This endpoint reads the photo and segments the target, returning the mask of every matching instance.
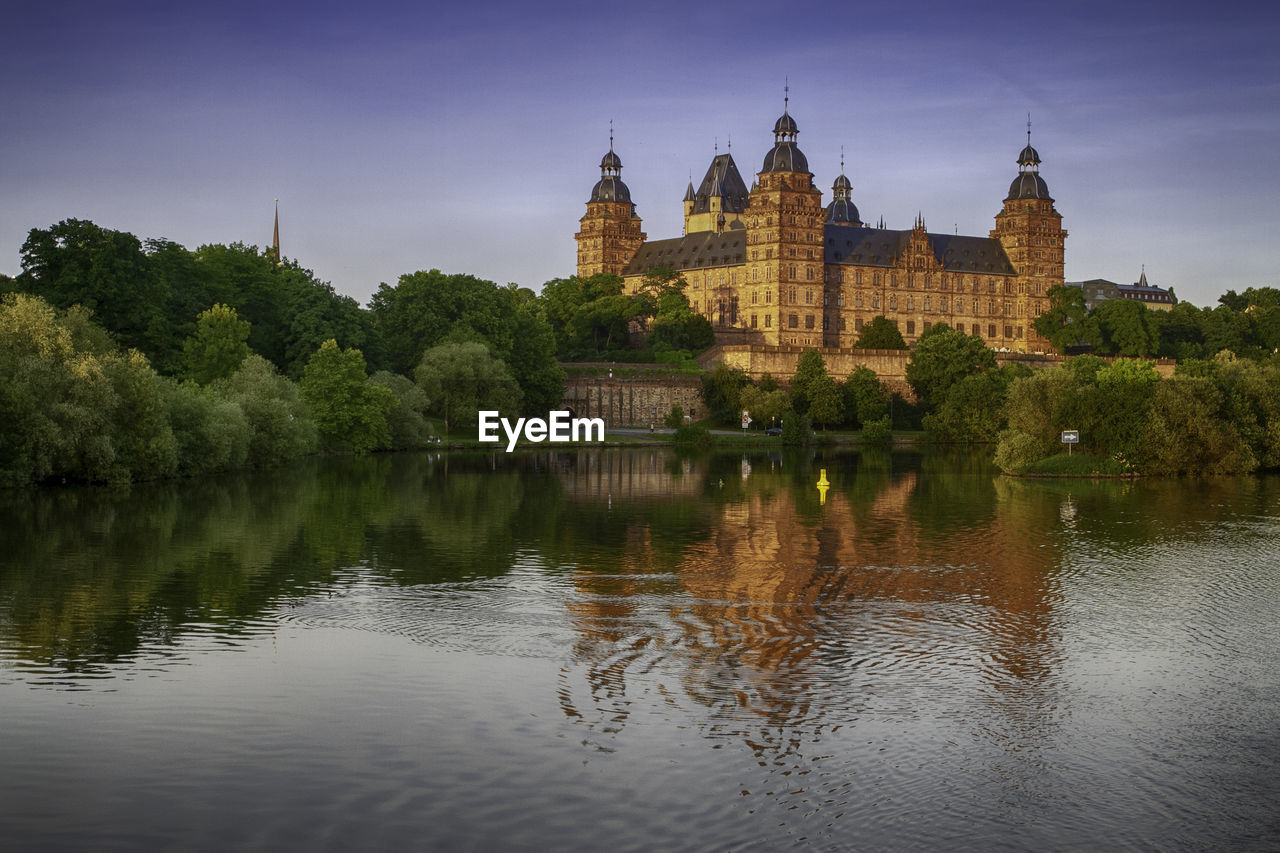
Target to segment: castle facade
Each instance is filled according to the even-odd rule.
[[[1017,158],[1018,170],[987,237],[929,233],[921,216],[908,231],[871,227],[862,221],[842,166],[826,206],[797,142],[798,126],[786,109],[774,126],[774,142],[749,190],[730,153],[716,154],[696,191],[690,181],[684,200],[684,236],[649,241],[620,172],[623,164],[610,143],[577,234],[579,277],[608,272],[623,277],[627,293],[637,292],[649,270],[666,266],[684,277],[691,306],[710,320],[721,343],[790,347],[853,348],[861,328],[879,314],[896,323],[909,346],[937,321],[982,338],[989,348],[1019,352],[1052,351],[1030,325],[1048,306],[1047,289],[1064,283],[1064,246],[1067,233],[1039,171],[1040,157],[1029,141]]]

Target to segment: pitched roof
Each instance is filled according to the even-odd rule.
[[[828,223],[825,228],[826,247],[825,262],[854,265],[892,267],[907,249],[912,231],[859,227]],[[944,269],[950,272],[1007,275],[1016,275],[1016,271],[999,241],[993,238],[929,233],[927,237],[934,254]]]
[[[731,155],[727,153],[714,157],[694,197],[694,213],[710,212],[710,198],[721,197],[721,210],[726,213],[741,213],[745,211],[748,199],[748,190]]]
[[[679,271],[710,267],[740,265],[746,262],[746,232],[742,228],[721,233],[709,232],[698,232],[677,238],[645,242],[622,271],[623,275],[643,274],[656,267],[667,267]]]

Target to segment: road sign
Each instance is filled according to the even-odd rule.
[[[743,430],[747,429],[749,425],[752,421],[750,414],[748,410],[743,410],[741,418],[741,426]]]
[[[1078,430],[1065,430],[1061,432],[1061,443],[1066,444],[1074,444],[1079,443],[1080,439],[1079,432]]]

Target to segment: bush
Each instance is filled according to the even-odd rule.
[[[682,407],[678,404],[673,404],[669,413],[664,418],[663,424],[668,428],[679,430],[684,424],[684,412]]]
[[[876,420],[865,422],[862,431],[863,440],[868,443],[875,444],[889,444],[892,440],[892,429],[890,416],[886,414]]]
[[[690,445],[702,448],[708,447],[712,441],[709,431],[705,425],[700,423],[693,424],[683,424],[676,429],[674,440],[676,444]]]
[[[787,413],[783,419],[781,440],[784,445],[799,446],[811,443],[813,439],[813,432],[810,418],[806,415],[800,415],[793,411]]]

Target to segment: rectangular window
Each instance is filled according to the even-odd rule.
[[[805,304],[812,304],[813,300],[813,295],[812,291],[807,289],[805,292]]]
[[[765,298],[766,296],[765,303],[767,304],[771,304],[771,291],[767,290],[765,292]]]
[[[841,317],[838,321],[838,330],[842,332],[846,330],[846,322],[845,318]]]
[[[812,330],[815,326],[814,315],[809,314],[805,316],[805,328]]]
[[[798,314],[793,313],[789,315],[789,327],[793,329],[798,328],[799,324]]]
[[[915,333],[915,322],[909,319],[906,323],[907,334],[910,335]]]
[[[752,329],[757,328],[757,314],[752,314],[750,318],[750,325]]]
[[[752,304],[758,304],[758,291],[752,291]]]
[[[1013,335],[1013,331],[1012,326],[1008,325],[1004,325],[1004,336],[1007,338],[1011,338]]]
[[[830,326],[829,325],[829,318],[826,314],[823,317],[823,331],[829,330]]]
[[[860,318],[855,318],[855,330],[860,331],[863,326],[863,320]]]
[[[988,338],[996,338],[996,328],[995,324],[988,324]]]
[[[771,315],[766,314],[764,318],[764,328],[771,328]]]
[[[797,303],[797,289],[793,287],[794,288],[790,288],[789,297],[790,295],[790,301],[793,305]]]

